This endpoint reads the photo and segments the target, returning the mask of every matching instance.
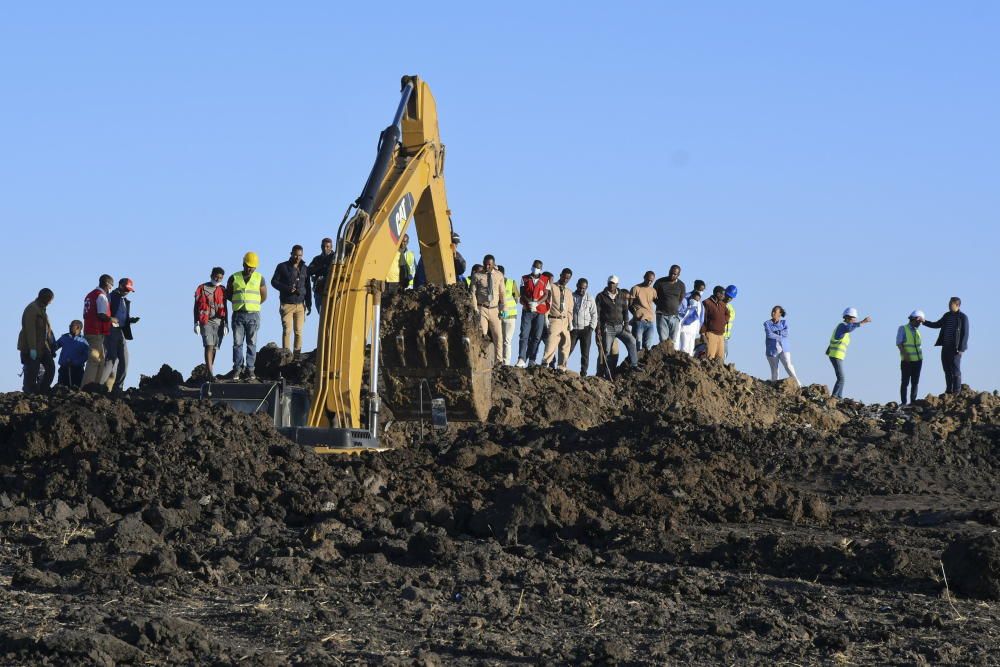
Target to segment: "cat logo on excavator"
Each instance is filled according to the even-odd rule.
[[[407,192],[397,203],[391,211],[388,217],[388,227],[394,243],[398,243],[400,239],[402,230],[408,221],[413,210],[414,204],[413,195]]]

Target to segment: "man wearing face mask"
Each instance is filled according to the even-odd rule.
[[[631,327],[639,350],[648,350],[652,348],[654,343],[654,313],[657,290],[653,287],[655,276],[654,271],[647,271],[644,275],[643,282],[633,286],[630,292],[631,301],[630,310],[632,314]]]
[[[196,290],[194,297],[194,333],[202,336],[206,373],[209,379],[214,378],[214,362],[217,350],[221,344],[227,328],[227,315],[225,289],[222,285],[225,275],[224,269],[220,267],[214,267],[211,272],[209,281],[200,285]]]
[[[110,275],[104,274],[99,277],[99,286],[87,294],[85,298],[83,313],[84,335],[90,346],[90,353],[85,368],[82,384],[83,388],[97,382],[105,360],[105,340],[110,333],[113,324],[117,324],[112,315],[108,294],[114,286],[114,280]]]
[[[907,387],[910,386],[910,404],[916,400],[922,363],[921,335],[918,329],[924,320],[924,313],[918,309],[910,313],[907,324],[899,327],[896,338],[896,344],[900,352],[901,385],[900,390],[900,406],[907,405]]]
[[[549,327],[544,350],[543,361],[544,367],[556,360],[558,370],[566,370],[571,348],[571,320],[574,310],[574,297],[570,290],[569,282],[572,277],[572,270],[564,267],[559,278],[551,287],[550,306],[548,316]]]
[[[547,278],[542,275],[543,262],[537,259],[533,262],[531,273],[521,277],[520,298],[522,306],[522,317],[521,321],[518,360],[515,366],[523,369],[529,362],[533,365],[535,360],[545,324],[545,317],[549,310],[549,302],[550,284]]]

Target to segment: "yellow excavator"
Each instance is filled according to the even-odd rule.
[[[322,454],[381,448],[379,436],[382,396],[396,421],[428,415],[431,399],[446,400],[449,420],[458,421],[484,420],[489,409],[493,359],[492,344],[483,336],[463,288],[456,286],[452,227],[444,180],[445,148],[440,139],[435,101],[427,83],[415,76],[403,76],[399,104],[391,124],[381,133],[375,162],[359,198],[349,206],[339,226],[322,301],[314,384],[311,393],[278,383],[258,385],[213,385],[207,396],[246,411],[269,411],[282,431],[294,441],[315,447]],[[410,222],[414,222],[427,285],[421,288],[423,311],[416,313],[389,305],[390,318],[382,322],[384,282]],[[404,293],[393,296],[396,301],[412,296]]]

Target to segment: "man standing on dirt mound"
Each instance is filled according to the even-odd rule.
[[[570,330],[574,307],[574,298],[569,287],[569,282],[572,277],[572,269],[564,268],[561,273],[559,279],[551,288],[548,331],[546,339],[543,360],[543,366],[547,366],[554,362],[559,370],[566,370],[571,348]]]
[[[518,359],[515,367],[524,368],[529,360],[534,363],[545,325],[545,317],[549,309],[549,279],[542,275],[543,262],[536,259],[532,264],[532,272],[521,277],[520,298],[522,306],[522,314],[520,331]]]
[[[713,295],[704,302],[704,322],[701,328],[701,332],[705,337],[707,350],[706,359],[723,361],[725,354],[725,344],[724,339],[726,327],[729,319],[729,312],[726,304],[723,300],[725,295],[725,288],[718,285],[713,288]]]
[[[724,335],[724,359],[728,359],[728,348],[736,315],[734,306],[732,304],[738,293],[738,288],[734,285],[730,285],[725,288],[725,295],[723,299],[728,311],[729,315],[726,325]]]
[[[910,386],[910,404],[916,400],[920,375],[922,366],[922,357],[921,338],[919,327],[924,318],[924,313],[918,309],[910,313],[907,324],[899,327],[896,338],[896,344],[900,352],[901,383],[900,392],[900,405],[904,406],[907,402],[907,387]]]
[[[831,337],[826,353],[835,371],[836,381],[831,395],[839,399],[843,398],[843,391],[845,380],[843,365],[851,338],[850,333],[864,324],[871,322],[871,318],[867,317],[859,322],[857,321],[858,313],[857,309],[850,307],[843,311],[843,322],[837,325]]]
[[[202,336],[207,379],[214,379],[214,363],[217,349],[220,345],[227,327],[226,292],[222,285],[225,273],[221,267],[212,267],[209,281],[200,285],[196,290],[194,297],[194,334]]]
[[[128,278],[122,278],[117,288],[110,293],[109,300],[113,322],[111,331],[105,341],[106,357],[98,383],[105,385],[108,390],[117,393],[122,393],[128,367],[128,354],[127,341],[133,339],[131,325],[138,322],[140,318],[131,316],[131,302],[126,296],[135,291],[133,281]]]
[[[595,301],[588,293],[589,281],[584,278],[580,278],[577,283],[577,289],[573,294],[574,300],[571,330],[571,339],[570,356],[579,342],[581,353],[580,376],[588,376],[590,355],[594,331],[597,325],[597,310]]]
[[[961,301],[960,297],[951,297],[949,304],[949,310],[938,320],[934,322],[925,321],[924,325],[930,328],[941,329],[935,345],[941,348],[942,367],[944,371],[946,384],[946,393],[959,393],[962,385],[960,364],[962,355],[967,349],[969,333],[969,320],[966,314],[960,311]]]
[[[42,393],[48,391],[55,374],[55,366],[53,358],[54,337],[47,314],[47,308],[54,299],[54,292],[46,287],[39,291],[37,297],[24,310],[22,316],[22,326],[19,334],[17,347],[23,367],[23,393]],[[39,380],[40,368],[44,368],[44,376]]]
[[[482,333],[493,342],[495,350],[495,364],[503,364],[503,345],[500,316],[504,306],[504,277],[497,268],[494,256],[489,254],[484,257],[482,271],[473,275],[470,282],[473,305],[479,313]]]
[[[625,323],[627,318],[629,303],[628,294],[618,289],[619,280],[616,275],[610,275],[606,287],[595,299],[598,315],[599,329],[599,341],[602,351],[604,367],[601,371],[607,379],[611,379],[611,370],[607,360],[612,354],[612,346],[616,338],[626,345],[630,365],[633,370],[639,369],[638,358],[635,339],[626,328]]]
[[[504,307],[500,314],[501,322],[501,332],[503,341],[502,360],[504,364],[510,365],[510,360],[512,341],[516,326],[518,296],[519,290],[516,282],[512,278],[507,278],[505,269],[502,265],[497,268],[504,277]]]
[[[99,279],[99,286],[87,294],[84,301],[83,320],[84,326],[83,333],[90,346],[90,353],[85,368],[82,384],[83,388],[97,382],[105,360],[105,341],[114,323],[111,311],[108,295],[114,285],[113,277],[104,273]]]
[[[255,381],[254,369],[257,347],[257,337],[260,327],[260,312],[262,303],[266,301],[267,289],[260,273],[256,270],[259,265],[258,255],[252,251],[245,253],[243,260],[243,270],[232,275],[227,283],[226,297],[232,304],[232,313],[231,324],[233,336],[233,370],[223,378],[227,379],[245,379],[249,381]],[[246,355],[244,359],[244,341],[246,345]]]
[[[675,264],[671,266],[667,276],[656,280],[653,285],[656,292],[656,325],[660,344],[668,339],[672,341],[675,349],[679,349],[681,320],[679,312],[686,297],[686,288],[684,282],[679,279],[681,272],[681,267]]]
[[[303,247],[296,244],[291,249],[289,259],[277,265],[270,283],[279,293],[279,311],[282,323],[282,349],[294,350],[295,358],[300,357],[303,341],[303,331],[305,318],[312,313],[312,294],[309,286],[307,269],[303,261]]]

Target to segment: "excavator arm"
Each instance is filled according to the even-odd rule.
[[[444,148],[440,139],[435,101],[427,84],[414,75],[403,77],[401,100],[392,124],[382,132],[375,164],[361,194],[345,215],[337,234],[335,256],[328,275],[319,328],[316,376],[308,422],[310,428],[336,429],[342,436],[331,446],[369,445],[377,440],[381,343],[381,306],[384,283],[399,246],[399,240],[413,221],[428,283],[445,287],[456,282],[451,224],[444,182]],[[486,381],[478,360],[486,354],[479,348],[480,339],[471,342],[467,331],[437,332],[431,344],[437,352],[428,356],[426,337],[411,344],[397,326],[389,354],[397,368],[385,370],[398,397],[421,383],[431,389],[431,380],[441,373],[477,377],[477,382],[447,382],[443,385],[464,387],[469,394]],[[367,346],[370,363],[368,382],[368,427],[362,430],[362,386]],[[395,378],[395,370],[411,378],[401,384]],[[480,405],[473,418],[485,417]],[[449,336],[458,338],[457,345],[449,343]],[[407,354],[407,348],[420,354]]]

